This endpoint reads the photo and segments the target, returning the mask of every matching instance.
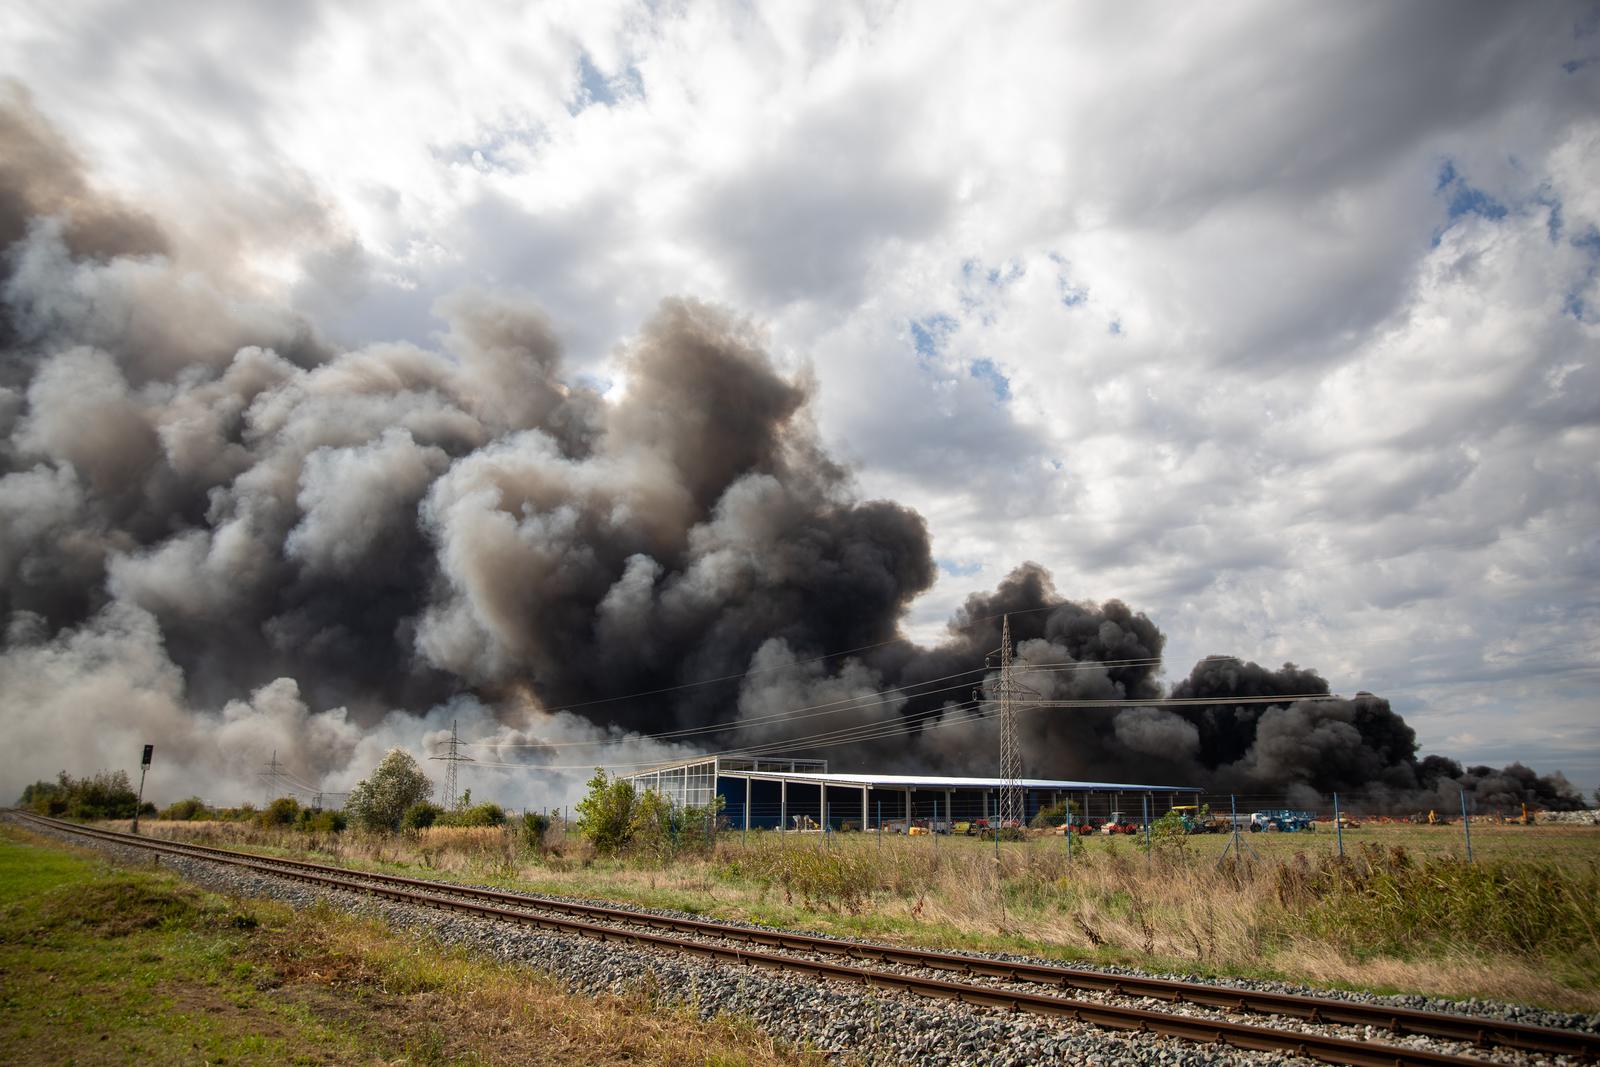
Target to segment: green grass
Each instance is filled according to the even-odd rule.
[[[464,952],[324,908],[295,910],[269,901],[235,900],[202,891],[152,865],[124,866],[0,824],[0,1056],[8,1065],[217,1064],[536,1064],[567,1067],[583,1064],[704,1063],[747,1065],[820,1063],[816,1057],[789,1053],[738,1019],[702,1022],[687,1010],[657,1010],[648,1001],[578,998],[525,969],[476,960]]]
[[[269,1004],[243,946],[257,920],[219,897],[203,894],[156,870],[120,870],[84,856],[28,843],[8,829],[0,840],[0,1040],[13,1064],[206,1063],[308,1063],[365,1061],[362,1049],[295,1006]]]

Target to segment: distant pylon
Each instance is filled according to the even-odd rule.
[[[446,753],[428,757],[435,760],[444,760],[447,764],[447,776],[446,783],[447,805],[450,810],[454,810],[457,804],[458,773],[457,769],[459,762],[473,762],[472,758],[459,754],[460,743],[456,720],[452,720],[452,733],[447,745]]]
[[[266,783],[267,791],[263,807],[268,807],[280,794],[279,780],[284,776],[277,755],[274,749],[266,771],[259,773]]]
[[[1021,784],[1021,754],[1017,731],[1015,694],[1017,686],[1013,674],[1012,644],[1008,615],[1003,618],[1002,640],[1000,652],[1000,679],[997,687],[1000,705],[1001,731],[1000,775],[1003,781],[1000,802],[1000,827],[1023,824],[1024,802]]]

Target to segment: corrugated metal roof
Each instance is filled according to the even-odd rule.
[[[746,777],[774,781],[783,780],[834,785],[904,788],[955,789],[983,788],[998,789],[1007,785],[1005,779],[979,777],[830,773],[751,771],[722,769],[719,777]],[[1023,779],[1018,782],[1024,788],[1061,790],[1181,792],[1199,792],[1196,786],[1157,785],[1036,779]]]

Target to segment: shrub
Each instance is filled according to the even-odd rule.
[[[190,797],[175,802],[159,812],[159,818],[170,821],[191,821],[208,818],[216,813],[207,808],[203,800],[198,797]]]
[[[65,771],[60,772],[56,783],[41,782],[26,787],[18,804],[39,814],[83,820],[116,819],[131,818],[140,805],[125,770],[112,772],[100,771],[89,777],[74,779]],[[153,804],[149,810],[154,813]]]
[[[1071,800],[1063,798],[1052,804],[1042,807],[1029,824],[1032,829],[1047,829],[1059,826],[1064,824],[1069,813],[1077,814],[1079,810],[1079,805]]]
[[[483,803],[458,810],[440,813],[436,821],[437,825],[457,827],[483,827],[504,825],[507,820],[504,810],[494,803]]]
[[[265,810],[260,813],[258,820],[262,828],[267,828],[296,825],[302,810],[297,800],[291,797],[280,797],[271,801]]]
[[[528,846],[542,852],[545,847],[545,841],[546,835],[551,825],[551,821],[548,815],[528,810],[522,817],[520,828],[523,839]]]
[[[346,828],[347,820],[341,812],[332,810],[301,809],[298,829],[309,832],[340,833]]]
[[[425,829],[435,824],[440,818],[442,811],[439,807],[426,801],[418,801],[406,809],[399,820],[399,828],[406,830],[416,830]]]
[[[654,791],[647,791],[638,797],[635,803],[629,826],[630,848],[660,859],[669,858],[676,850],[675,820],[671,804],[664,795]]]

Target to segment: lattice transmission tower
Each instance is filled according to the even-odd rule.
[[[462,762],[475,762],[472,758],[459,753],[460,742],[457,726],[457,720],[452,720],[452,733],[450,739],[445,743],[447,752],[428,757],[432,760],[441,760],[447,762],[446,783],[447,804],[448,810],[454,810],[457,805],[458,779],[458,764]]]
[[[1017,728],[1017,713],[1016,698],[1019,687],[1014,675],[1009,616],[1004,616],[1000,657],[1000,677],[996,688],[1000,706],[1001,730],[1000,775],[1002,782],[1000,801],[1000,827],[1021,826],[1024,818],[1024,799],[1021,784],[1021,754]]]
[[[271,801],[283,795],[280,783],[286,775],[274,749],[269,763],[264,771],[258,772],[258,776],[262,779],[265,784],[264,808],[270,806]]]

